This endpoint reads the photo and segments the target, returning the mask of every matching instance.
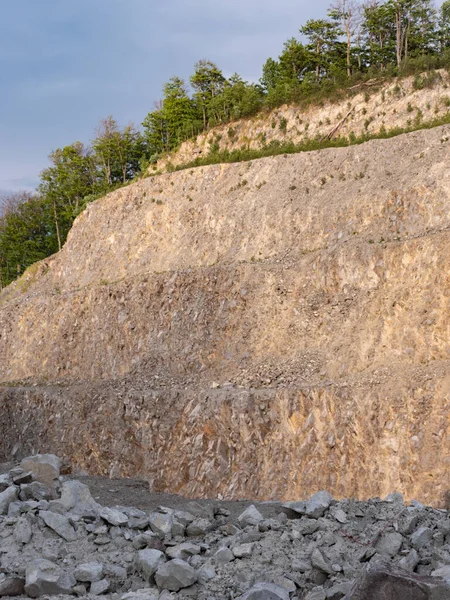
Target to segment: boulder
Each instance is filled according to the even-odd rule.
[[[259,522],[264,520],[264,518],[257,508],[253,505],[250,505],[238,518],[239,523],[244,526],[251,525],[258,525]]]
[[[75,541],[78,537],[78,535],[71,523],[68,517],[49,511],[42,511],[38,512],[40,517],[48,527],[55,531],[58,535],[68,542]]]
[[[0,597],[9,597],[22,596],[25,592],[24,588],[25,584],[25,580],[20,577],[10,576],[0,581]]]
[[[61,464],[61,460],[56,456],[52,454],[39,454],[23,459],[20,466],[25,472],[31,472],[35,481],[42,483],[46,485],[54,494],[59,485],[59,480]]]
[[[433,532],[430,528],[426,527],[421,527],[415,531],[411,536],[410,540],[412,545],[416,550],[420,549],[431,541],[433,537]]]
[[[35,598],[44,595],[70,594],[73,588],[76,584],[75,578],[71,575],[66,573],[57,565],[45,559],[37,559],[26,567],[26,572],[25,591],[28,596]]]
[[[197,545],[189,542],[185,542],[175,546],[169,547],[166,551],[166,555],[173,559],[177,558],[180,559],[185,560],[191,556],[200,554],[201,548]]]
[[[186,562],[180,559],[174,559],[159,566],[155,574],[155,581],[160,588],[176,592],[181,589],[189,587],[197,582],[197,575],[195,570]]]
[[[215,526],[213,522],[208,519],[204,518],[198,518],[189,524],[186,529],[186,535],[189,537],[199,537],[204,536],[208,532],[213,530]]]
[[[403,537],[400,533],[396,532],[389,532],[384,534],[383,534],[376,544],[375,548],[378,553],[382,555],[392,557],[396,556],[399,552],[403,543]]]
[[[172,514],[151,513],[149,517],[149,523],[151,530],[155,533],[162,539],[167,536],[171,535],[173,522],[173,518]]]
[[[244,595],[240,596],[238,600],[290,600],[290,593],[284,588],[278,585],[272,583],[258,582],[250,589]]]
[[[20,544],[27,544],[31,541],[32,535],[32,530],[31,526],[26,517],[22,517],[18,519],[18,520],[14,528],[13,535],[16,542]]]
[[[103,564],[95,562],[80,564],[74,571],[73,575],[78,582],[87,583],[91,583],[99,581],[102,579],[104,570]]]
[[[158,600],[160,596],[159,590],[155,588],[147,588],[143,589],[140,589],[133,592],[127,592],[121,596],[121,600]]]
[[[128,516],[122,512],[116,509],[107,507],[102,507],[100,511],[99,515],[102,519],[108,523],[113,526],[119,527],[120,526],[124,526],[128,524]]]
[[[327,491],[319,491],[310,498],[306,503],[305,514],[309,517],[318,519],[317,518],[321,517],[330,506],[333,498]]]
[[[94,596],[98,596],[104,594],[108,592],[110,587],[110,583],[108,579],[102,579],[102,580],[92,583],[90,589],[90,594]]]
[[[8,509],[10,504],[15,501],[18,497],[18,488],[15,486],[9,486],[7,489],[0,493],[0,515],[4,515],[8,513]]]
[[[370,565],[358,576],[350,590],[345,597],[346,600],[448,600],[450,596],[450,587],[442,578],[422,576],[404,570],[388,563],[378,563]]]
[[[51,502],[50,506],[56,509],[56,512],[66,512],[88,518],[90,517],[94,518],[98,517],[101,507],[93,498],[88,487],[79,481],[71,480],[63,483],[61,487],[61,493],[60,498]]]
[[[147,582],[150,582],[153,576],[161,565],[166,562],[166,557],[162,551],[151,549],[145,549],[137,552],[135,559],[135,566],[137,570]]]

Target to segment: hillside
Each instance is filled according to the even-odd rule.
[[[213,152],[235,151],[245,149],[258,150],[275,143],[283,145],[290,142],[297,145],[306,144],[314,140],[339,139],[350,140],[367,136],[375,136],[401,129],[417,129],[425,124],[449,115],[450,97],[450,73],[442,69],[437,71],[409,77],[371,80],[358,84],[347,90],[343,90],[332,99],[311,101],[308,105],[285,105],[268,112],[259,112],[255,117],[243,119],[213,128],[182,144],[178,150],[159,160],[155,169],[164,170],[171,166],[178,167],[209,156]]]
[[[61,252],[33,267],[0,294],[1,457],[51,450],[91,473],[147,477],[155,488],[190,495],[295,499],[325,488],[337,496],[365,498],[398,490],[408,497],[443,505],[446,499],[449,445],[449,327],[450,125],[357,146],[263,159],[245,163],[205,167],[148,178],[93,202],[77,219]]]

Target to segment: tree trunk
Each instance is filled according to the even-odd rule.
[[[56,231],[58,244],[58,248],[60,251],[62,247],[61,243],[61,239],[59,227],[59,224],[57,216],[56,206],[56,202],[54,199],[53,204],[53,208],[55,224]]]

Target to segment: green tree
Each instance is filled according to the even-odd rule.
[[[337,23],[323,19],[316,20],[308,20],[306,24],[300,28],[300,33],[306,36],[309,40],[310,44],[310,48],[315,54],[316,78],[318,81],[322,73],[327,73],[330,66],[333,62],[333,58],[336,58],[336,48],[342,32]]]
[[[96,169],[90,150],[79,141],[51,153],[50,158],[52,165],[41,172],[41,183],[39,187],[39,194],[51,207],[54,224],[54,233],[60,250],[75,217],[83,206],[83,198],[88,195],[98,190],[98,181]]]
[[[203,59],[195,64],[195,73],[190,77],[190,82],[195,92],[194,99],[202,112],[203,124],[205,130],[208,125],[208,113],[210,102],[224,90],[225,79],[221,71],[213,62]]]

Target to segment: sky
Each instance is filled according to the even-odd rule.
[[[269,56],[277,58],[287,38],[298,35],[298,29],[307,19],[325,17],[330,0],[194,0],[0,0],[0,194],[37,187],[40,171],[48,165],[48,156],[52,150],[78,140],[88,144],[101,118],[111,115],[122,125],[133,123],[138,126],[160,98],[163,84],[173,75],[188,79],[195,63],[202,58],[215,61],[227,77],[236,72],[249,81],[258,81],[262,66]]]
[[[195,62],[203,58],[216,62],[227,77],[236,72],[248,80],[258,81],[262,65],[269,56],[277,58],[285,40],[298,34],[299,27],[309,18],[325,16],[329,0],[219,0],[0,0],[0,194],[37,187],[40,172],[48,165],[48,156],[52,150],[78,140],[89,143],[101,118],[112,114],[122,126],[132,122],[138,126],[160,97],[163,85],[173,74],[188,79]]]

